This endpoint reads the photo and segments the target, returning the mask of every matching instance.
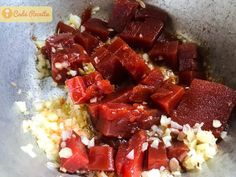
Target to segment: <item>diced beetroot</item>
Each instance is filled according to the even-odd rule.
[[[81,20],[82,22],[81,23],[83,24],[91,18],[92,14],[92,6],[89,6],[82,12],[81,16]]]
[[[78,73],[78,68],[81,68],[83,63],[86,63],[90,61],[88,55],[85,54],[84,51],[83,47],[77,44],[75,44],[69,48],[64,48],[66,49],[59,50],[54,53],[52,53],[51,58],[51,67],[52,77],[56,83],[60,84],[64,84],[65,80],[70,78],[73,77],[70,71],[76,72],[75,75],[79,74]]]
[[[197,60],[195,59],[190,58],[190,59],[183,58],[179,60],[179,71],[199,71],[199,64]]]
[[[181,71],[183,72],[179,72],[179,82],[182,84],[190,85],[193,80],[193,79],[197,78],[200,79],[204,78],[203,73],[196,71]]]
[[[140,85],[135,86],[132,91],[129,97],[129,100],[132,102],[141,103],[145,101],[145,102],[149,100],[150,99],[150,95],[154,93],[155,91],[155,87],[151,86],[144,85],[138,84]]]
[[[180,60],[191,59],[197,59],[198,57],[197,45],[194,43],[185,43],[180,45],[179,44],[178,51],[178,58],[180,62]]]
[[[120,32],[123,30],[127,23],[131,21],[135,14],[135,12],[139,5],[138,2],[131,0],[115,0],[113,7],[112,13],[110,17],[108,22],[108,26],[114,29],[115,31]]]
[[[119,59],[119,60],[121,63],[126,69],[130,74],[134,80],[138,81],[138,80],[142,79],[142,77],[150,71],[150,70],[146,64],[145,64],[144,60],[140,58],[140,56],[133,51],[122,39],[118,38],[108,47],[108,51],[109,50],[115,54]]]
[[[85,145],[82,143],[80,137],[73,134],[70,138],[66,140],[66,147],[71,149],[72,151],[72,156],[68,158],[60,158],[60,167],[64,168],[70,173],[74,173],[78,170],[87,170],[89,162],[89,161]]]
[[[59,48],[60,51],[61,49],[70,47],[75,44],[74,43],[73,35],[70,33],[64,33],[60,34],[51,36],[46,39],[45,46],[44,46],[42,51],[45,56],[49,59],[51,58],[51,54],[56,52]]]
[[[173,143],[172,141],[172,146],[168,147],[167,150],[168,158],[170,159],[175,158],[179,160],[181,163],[187,155],[188,151],[189,153],[189,148],[184,143],[180,141],[174,141]]]
[[[94,36],[89,33],[88,34],[85,30],[84,32],[80,33],[82,32],[78,32],[76,33],[74,38],[75,42],[83,46],[88,53],[90,53],[98,46],[99,42],[99,40]]]
[[[89,164],[88,168],[89,170],[110,171],[114,171],[114,152],[112,147],[106,146],[94,146],[89,149]]]
[[[105,104],[101,104],[99,107],[99,118],[96,124],[96,127],[99,132],[106,136],[119,137],[129,137],[133,128],[137,127],[138,126],[134,125],[134,121],[140,117],[137,112],[133,111],[135,110],[132,105],[125,104],[121,103],[109,103]]]
[[[96,70],[100,72],[103,76],[105,78],[109,80],[113,83],[118,83],[124,79],[127,73],[127,72],[123,66],[121,64],[117,56],[116,56],[104,47],[98,47],[100,48],[96,49],[92,56],[91,56],[94,67],[95,65]]]
[[[101,74],[97,72],[93,72],[93,73],[83,76],[78,76],[73,78],[66,81],[66,85],[69,91],[70,96],[74,102],[74,103],[78,104],[82,103],[86,103],[91,99],[95,99],[94,102],[96,102],[101,96],[112,93],[114,88],[113,87],[108,80],[103,80]]]
[[[174,109],[180,101],[185,92],[184,88],[180,86],[173,84],[169,82],[166,82],[161,88],[156,90],[156,93],[151,96],[152,99],[154,103],[160,106],[166,113],[170,114]]]
[[[126,41],[129,45],[142,48],[148,49],[152,47],[155,40],[160,34],[164,25],[162,21],[160,21],[152,19],[147,19],[143,22],[138,21],[132,22],[131,22],[126,26],[124,30],[119,36]]]
[[[123,177],[139,177],[141,174],[142,170],[142,166],[143,162],[144,152],[142,152],[142,146],[145,141],[146,143],[147,137],[146,132],[142,130],[138,132],[129,140],[129,142],[128,143],[120,146],[117,153],[116,158],[116,164],[117,174]],[[133,157],[126,156],[130,153],[132,154],[133,151],[134,155]]]
[[[175,114],[173,115],[172,119],[182,125],[187,124],[194,127],[195,123],[199,123],[203,122],[204,124],[203,128],[207,130],[211,130],[217,137],[226,125],[232,110],[235,105],[235,100],[236,96],[234,90],[231,89],[223,85],[216,83],[204,80],[194,79],[191,84],[189,89],[186,93],[179,105],[177,109]],[[213,128],[213,120],[219,120],[222,125],[220,128]]]
[[[150,57],[153,59],[160,60],[164,60],[171,68],[176,69],[178,68],[177,52],[178,50],[178,41],[172,41],[168,42],[156,42],[156,43],[149,53]]]
[[[151,147],[149,144],[148,152],[148,156],[147,160],[148,164],[147,166],[148,170],[155,169],[160,169],[161,166],[165,167],[167,170],[169,166],[169,160],[167,156],[167,152],[165,147],[163,143],[161,141],[158,146],[158,148]]]
[[[162,83],[164,79],[164,77],[161,71],[157,68],[154,69],[150,71],[151,72],[147,74],[147,76],[139,83],[150,86],[154,86],[156,88],[160,87],[160,86]]]
[[[150,124],[153,122],[158,123],[160,118],[160,113],[158,110],[154,109],[150,109],[138,104],[133,106],[128,104],[120,103],[107,103],[103,104],[100,104],[98,108],[98,118],[96,123],[96,127],[98,131],[102,133],[104,136],[115,137],[130,137],[130,135],[134,133],[136,129],[143,128],[150,128]]]
[[[56,33],[73,33],[77,31],[72,27],[66,24],[61,21],[59,21],[56,28]]]
[[[107,23],[103,21],[100,19],[94,18],[92,18],[88,20],[82,25],[84,26],[86,31],[92,33],[92,34],[97,36],[101,38],[103,40],[109,39],[108,38],[108,37],[110,33],[110,32],[107,27]]]
[[[147,18],[152,18],[163,21],[164,23],[166,22],[168,18],[168,14],[163,10],[155,6],[153,6],[151,5],[147,4],[146,3],[145,8],[140,8],[140,9],[136,11],[135,15],[135,19],[139,20],[143,20]]]

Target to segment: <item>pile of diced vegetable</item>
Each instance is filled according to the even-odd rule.
[[[214,157],[217,152],[216,141],[225,135],[228,120],[236,102],[236,92],[223,85],[204,80],[205,79],[197,44],[181,41],[176,37],[168,32],[166,27],[169,20],[168,14],[159,8],[133,0],[115,0],[108,23],[100,19],[91,17],[91,6],[82,15],[82,25],[72,26],[61,21],[57,25],[56,34],[47,38],[41,52],[50,62],[52,77],[56,83],[61,85],[65,84],[73,104],[86,106],[89,113],[94,135],[93,142],[80,133],[80,131],[69,130],[61,139],[58,147],[60,170],[64,172],[75,173],[79,171],[99,171],[112,172],[118,176],[129,177],[141,177],[177,175],[181,172],[198,168],[208,159]],[[174,74],[169,76],[163,70],[163,66],[172,70]],[[144,53],[154,65],[150,68],[144,58]]]

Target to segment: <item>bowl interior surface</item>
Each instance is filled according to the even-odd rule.
[[[0,161],[0,166],[1,176],[6,177],[27,177],[31,176],[38,177],[66,177],[72,175],[61,174],[56,171],[50,170],[45,165],[47,160],[42,151],[37,148],[34,138],[29,134],[24,134],[21,127],[23,116],[17,115],[13,108],[14,101],[27,101],[27,106],[29,110],[32,105],[32,100],[25,99],[30,91],[33,95],[34,100],[41,99],[45,99],[64,94],[61,90],[51,85],[51,78],[47,78],[42,81],[36,80],[37,74],[35,67],[35,57],[36,49],[31,39],[32,34],[42,40],[53,33],[57,22],[61,19],[65,19],[70,13],[76,14],[80,14],[85,7],[87,7],[90,1],[84,0],[57,1],[51,0],[39,1],[41,0],[12,0],[6,1],[0,0],[0,6],[8,5],[17,6],[21,5],[50,6],[53,8],[53,21],[50,23],[0,23],[0,64],[1,68],[0,81],[0,107],[1,111],[0,118],[0,130],[2,131],[0,135],[0,152],[1,156]],[[226,85],[236,89],[236,37],[236,25],[235,21],[236,13],[236,0],[190,0],[147,0],[148,3],[157,5],[165,10],[171,15],[173,28],[178,32],[191,39],[208,48],[210,54],[208,63],[211,67],[214,78],[222,78]],[[233,115],[231,120],[229,134],[226,140],[220,143],[220,151],[218,155],[204,166],[202,171],[185,174],[185,176],[228,177],[236,176],[236,121],[234,121],[235,115]],[[90,3],[102,7],[96,16],[106,18],[111,10],[111,5],[112,1],[104,0],[95,0]],[[37,153],[37,157],[33,159],[21,151],[20,147],[30,143],[35,145],[34,149]],[[12,86],[11,82],[17,83],[17,88]],[[22,89],[22,94],[17,94],[18,89]]]

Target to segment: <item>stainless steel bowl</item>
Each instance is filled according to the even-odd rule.
[[[5,177],[51,177],[60,176],[65,177],[70,175],[60,174],[56,171],[49,170],[45,165],[47,160],[42,152],[36,148],[38,155],[34,160],[20,150],[20,146],[30,143],[36,144],[30,134],[23,134],[21,129],[22,117],[16,114],[12,108],[14,101],[26,100],[26,91],[32,92],[35,99],[47,98],[61,93],[59,89],[51,87],[49,79],[41,81],[36,80],[35,61],[35,54],[36,50],[31,38],[33,34],[40,39],[44,39],[48,35],[53,33],[56,24],[59,19],[64,18],[70,13],[79,14],[90,2],[86,0],[55,1],[25,0],[10,0],[8,1],[0,0],[0,6],[7,5],[47,5],[52,7],[54,14],[52,23],[39,23],[35,24],[25,23],[0,23],[0,66],[1,70],[0,79],[0,107],[1,111],[0,118],[0,176]],[[169,0],[147,0],[146,2],[154,4],[166,10],[172,15],[174,29],[183,34],[209,48],[210,52],[209,63],[212,68],[214,78],[223,78],[227,85],[236,88],[236,71],[235,67],[236,63],[236,25],[235,21],[236,13],[236,0]],[[186,174],[186,176],[232,177],[236,176],[236,121],[231,121],[229,136],[226,140],[220,143],[221,150],[217,157],[209,161],[200,172],[194,172]],[[107,0],[94,0],[92,3],[101,7],[101,10],[98,15],[105,18],[111,9],[111,1]],[[10,82],[16,82],[17,88],[11,86]],[[16,89],[21,89],[23,92],[19,96]],[[31,105],[31,101],[27,101],[28,107]]]

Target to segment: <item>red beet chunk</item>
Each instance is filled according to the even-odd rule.
[[[178,48],[178,41],[172,41],[168,42],[156,42],[156,43],[149,53],[150,57],[153,59],[160,60],[164,60],[171,68],[176,69],[178,66],[177,54]]]
[[[74,173],[78,170],[87,170],[89,162],[89,161],[85,145],[82,143],[80,137],[73,134],[70,138],[66,140],[66,147],[71,149],[72,151],[72,156],[68,158],[60,158],[60,167],[64,168],[70,173]]]
[[[147,18],[152,18],[163,21],[164,23],[166,22],[168,18],[168,14],[163,10],[155,6],[153,6],[148,4],[147,3],[145,8],[140,8],[140,9],[136,11],[135,15],[135,19],[139,20],[143,20]]]
[[[82,22],[81,23],[83,24],[91,18],[92,14],[92,8],[93,7],[89,6],[82,12],[81,16],[81,20]]]
[[[167,156],[167,152],[165,147],[163,143],[161,143],[163,142],[159,143],[158,148],[156,148],[149,146],[148,151],[148,156],[147,160],[148,166],[147,164],[148,170],[155,169],[160,169],[161,165],[162,166],[168,169],[169,164],[169,160]]]
[[[126,41],[129,45],[137,47],[144,48],[148,49],[152,47],[155,40],[160,34],[164,25],[162,21],[160,21],[152,19],[147,19],[143,22],[135,21],[136,22],[131,22],[126,26],[124,30],[120,35],[120,37]]]
[[[108,31],[107,23],[103,21],[100,19],[94,18],[92,18],[88,20],[82,25],[84,26],[86,31],[92,33],[92,34],[97,36],[101,38],[102,40],[106,40],[108,37],[110,33],[109,29]]]
[[[145,128],[145,127],[149,128],[150,122],[154,122],[156,123],[158,122],[160,118],[160,114],[158,110],[152,109],[147,108],[141,105],[135,105],[133,106],[128,104],[120,103],[106,103],[104,104],[100,104],[98,108],[98,119],[96,123],[96,127],[99,132],[101,132],[104,136],[115,137],[130,137],[130,135],[134,133],[138,128]]]
[[[70,96],[74,102],[75,103],[77,104],[86,103],[90,101],[92,102],[96,102],[99,98],[107,94],[108,94],[112,93],[114,88],[113,87],[108,80],[103,80],[103,79],[100,73],[96,72],[91,73],[91,74],[83,76],[78,76],[73,78],[66,81],[66,85],[68,88]],[[94,101],[89,100],[91,99],[94,99]]]
[[[131,95],[130,93],[129,100],[132,102],[141,103],[145,101],[145,102],[149,100],[150,99],[150,95],[154,93],[155,91],[155,87],[151,86],[143,85],[140,84],[136,86],[132,89]]]
[[[84,32],[80,33],[82,32],[78,32],[76,33],[74,38],[75,42],[83,46],[86,51],[86,52],[90,53],[98,46],[99,42],[98,38],[97,38],[89,33],[88,34],[85,30]]]
[[[88,168],[89,170],[110,171],[114,171],[114,157],[113,159],[114,153],[113,148],[108,146],[94,146],[89,149],[89,164]]]
[[[112,13],[110,17],[108,22],[108,26],[114,29],[115,31],[120,32],[124,29],[128,22],[130,22],[133,18],[135,14],[135,12],[139,5],[138,2],[131,0],[115,0],[113,7]]]
[[[123,66],[121,64],[117,56],[116,56],[104,47],[99,47],[101,48],[96,49],[91,58],[92,58],[93,64],[95,66],[96,70],[100,72],[103,76],[105,78],[109,80],[113,83],[118,83],[122,81],[125,77],[127,73]]]
[[[182,97],[183,96],[185,91],[183,87],[173,84],[169,82],[166,82],[161,88],[156,90],[156,93],[151,96],[152,99],[154,103],[160,106],[166,113],[170,114],[174,109],[180,101]]]
[[[129,103],[130,101],[129,96],[130,98],[131,92],[132,94],[133,87],[129,87],[131,86],[124,88],[123,88],[119,90],[114,93],[107,96],[104,100],[105,100],[112,103]]]
[[[141,174],[142,170],[142,166],[143,162],[144,152],[142,152],[142,147],[143,143],[147,140],[147,136],[145,132],[145,131],[142,131],[142,130],[133,135],[133,136],[129,141],[128,143],[120,146],[117,153],[116,158],[116,164],[117,174],[124,177],[139,177]],[[131,153],[131,157],[127,155]],[[132,151],[134,155],[132,158],[132,153]]]
[[[131,131],[137,127],[137,125],[133,122],[140,117],[137,112],[133,111],[135,110],[133,106],[131,105],[126,104],[122,103],[108,103],[106,104],[101,104],[98,109],[99,113],[99,118],[96,125],[97,130],[103,134],[103,135],[113,137],[129,137],[131,133]]]
[[[198,79],[194,79],[191,84],[189,89],[186,93],[179,105],[172,119],[182,125],[187,124],[194,127],[195,123],[199,123],[203,122],[204,124],[203,128],[207,130],[211,130],[217,136],[219,136],[219,132],[223,130],[226,125],[231,113],[231,112],[235,105],[235,100],[236,96],[233,90],[223,85],[216,83]],[[213,120],[219,120],[223,125],[219,128],[213,128]]]
[[[179,69],[180,71],[191,70],[198,70],[197,61],[198,56],[197,45],[194,43],[185,43],[180,45],[179,44],[178,51]]]
[[[179,82],[182,84],[190,85],[192,81],[196,78],[200,79],[204,78],[203,73],[196,71],[181,71],[183,72],[179,72]]]
[[[167,150],[168,158],[170,159],[175,158],[179,160],[181,162],[183,161],[189,151],[189,149],[183,142],[179,141],[174,141],[173,143],[172,141],[172,146],[168,147]]]
[[[66,49],[59,50],[54,53],[52,53],[51,58],[51,65],[52,77],[56,83],[60,84],[64,84],[65,80],[77,75],[78,71],[78,68],[81,68],[83,63],[89,62],[89,57],[84,52],[84,50],[82,46],[75,44],[69,48],[64,48]],[[73,75],[69,72],[71,71],[75,72],[75,75],[71,76]]]
[[[72,27],[66,24],[61,21],[59,21],[56,28],[56,33],[73,33],[77,31]]]
[[[64,33],[62,34],[54,35],[47,38],[44,46],[42,51],[45,56],[49,59],[51,59],[51,55],[52,53],[56,53],[57,50],[61,50],[61,49],[70,47],[75,44],[74,43],[73,35],[70,33]]]
[[[140,82],[141,84],[149,86],[154,86],[152,87],[158,88],[162,83],[164,79],[164,77],[161,71],[157,68],[154,69],[149,72],[151,73],[148,73],[146,77]]]
[[[126,69],[130,74],[134,80],[138,81],[138,80],[142,79],[143,76],[148,73],[150,69],[148,67],[145,63],[143,59],[130,48],[122,39],[118,38],[108,47],[109,52],[110,51],[115,53],[114,54],[118,57],[120,62],[121,62],[122,66],[126,68]]]

